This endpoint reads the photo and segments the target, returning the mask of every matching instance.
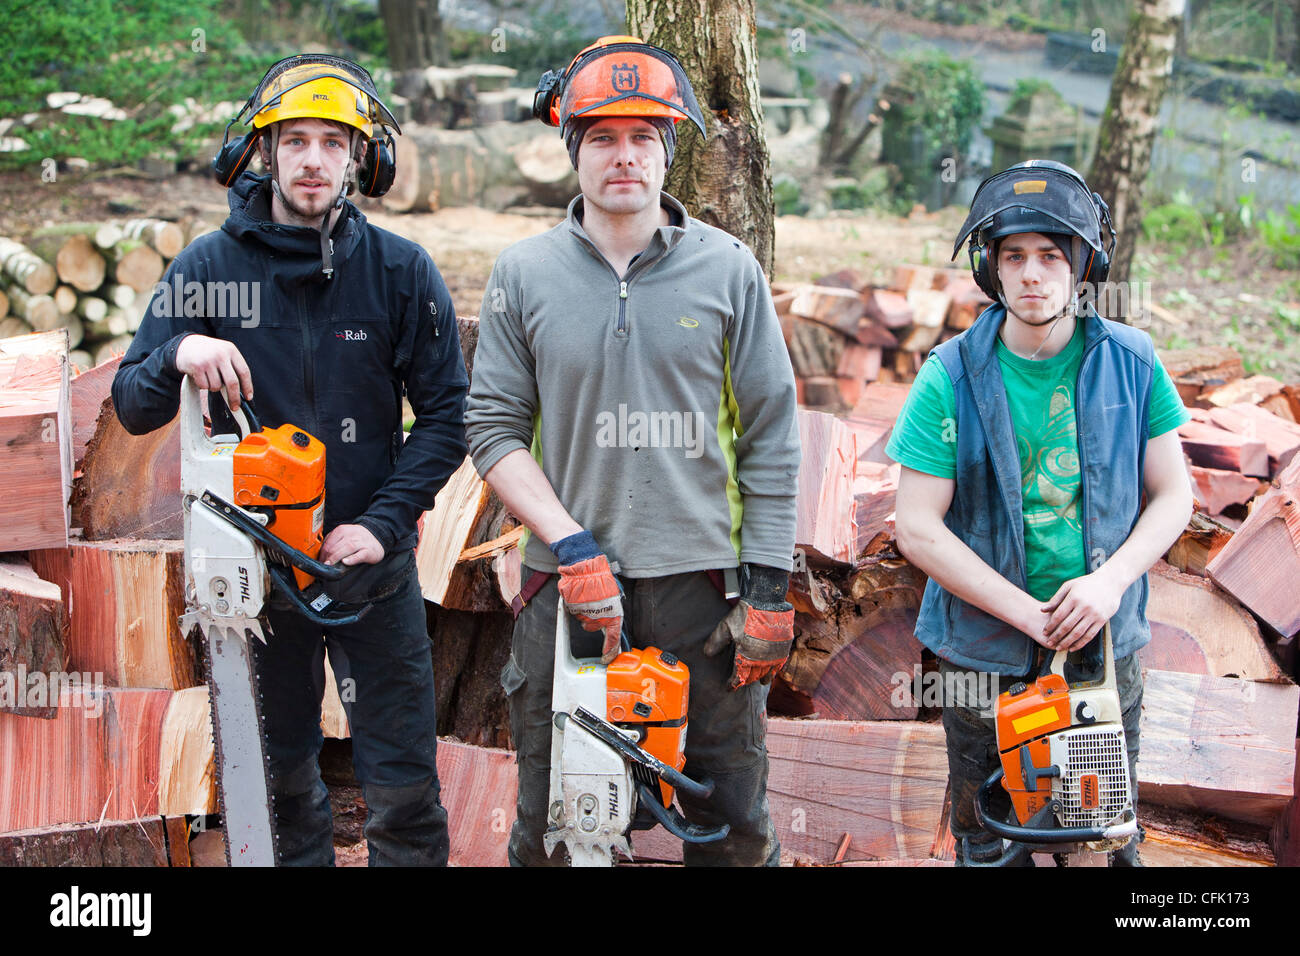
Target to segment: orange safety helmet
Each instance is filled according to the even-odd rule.
[[[672,54],[630,35],[614,35],[601,38],[580,52],[563,72],[547,71],[541,78],[534,98],[533,115],[548,125],[564,129],[573,119],[598,116],[667,118],[676,121],[687,118],[706,136],[704,119],[682,65]]]

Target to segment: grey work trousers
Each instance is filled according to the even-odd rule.
[[[974,798],[979,787],[1000,765],[991,701],[945,701],[942,714],[949,764],[950,810],[950,829],[956,841],[958,866],[963,864],[962,845],[963,837],[969,838],[973,858],[980,859],[1000,853],[1001,839],[979,826],[974,813]],[[1141,666],[1136,652],[1115,661],[1116,687],[1119,696],[1130,772],[1130,786],[1135,810],[1138,796],[1136,768],[1139,753],[1141,708],[1143,689]],[[987,675],[961,668],[940,658],[939,669],[945,687],[987,687]],[[994,787],[990,795],[989,810],[1000,819],[1012,819],[1010,798],[1002,787]],[[997,694],[1005,692],[1018,681],[1031,681],[1038,675],[1036,669],[1030,676],[1001,675],[997,681]],[[1117,852],[1129,866],[1136,855],[1138,838],[1134,837],[1127,846]],[[981,703],[987,704],[987,716],[981,713]],[[1067,679],[1074,679],[1067,666]]]
[[[686,865],[777,865],[780,848],[769,813],[766,792],[768,765],[765,742],[767,687],[756,683],[732,691],[727,688],[733,657],[729,649],[712,658],[703,656],[704,641],[731,608],[704,571],[654,578],[624,579],[624,611],[634,647],[654,646],[675,655],[687,665],[690,674],[685,773],[695,779],[708,778],[716,784],[712,797],[703,805],[677,793],[685,818],[703,825],[731,824],[730,835],[718,843],[682,846]],[[508,855],[511,865],[563,865],[565,855],[561,847],[548,859],[541,838],[547,827],[552,719],[551,700],[559,577],[553,576],[520,612],[514,627],[511,655],[502,673],[519,769],[517,812],[510,836]],[[571,646],[576,657],[600,655],[601,634],[585,632],[576,619],[569,617]],[[524,581],[533,572],[523,568]]]

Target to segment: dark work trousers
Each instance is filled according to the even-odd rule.
[[[703,655],[704,641],[731,608],[704,571],[653,578],[624,579],[624,611],[634,647],[653,646],[672,653],[686,664],[690,677],[685,774],[696,779],[710,778],[716,786],[709,801],[697,804],[678,791],[677,797],[687,820],[705,825],[730,824],[730,835],[718,843],[682,846],[687,865],[777,865],[780,849],[769,814],[766,792],[768,765],[765,743],[767,686],[755,683],[731,692],[727,686],[732,667],[733,652],[728,648],[711,659]],[[561,845],[549,859],[541,841],[548,824],[550,753],[552,734],[552,685],[559,577],[554,575],[521,612],[515,623],[511,655],[501,677],[507,696],[519,771],[517,814],[510,836],[508,855],[512,865],[563,865],[567,858]],[[602,634],[585,631],[575,617],[567,617],[574,657],[600,656]],[[523,581],[533,572],[524,567]]]
[[[441,806],[436,767],[435,702],[431,654],[424,605],[413,561],[401,569],[403,579],[391,595],[376,602],[357,623],[322,630],[293,610],[270,604],[266,612],[270,627],[266,646],[253,642],[271,765],[280,865],[334,865],[332,810],[317,764],[323,740],[320,725],[326,646],[351,730],[354,766],[368,810],[364,832],[369,846],[369,865],[446,865],[449,851],[446,810]]]
[[[957,845],[958,865],[963,865],[962,838],[970,838],[972,858],[978,860],[999,856],[1002,846],[1000,838],[980,827],[975,819],[974,798],[979,786],[1000,766],[992,701],[987,701],[987,717],[982,714],[981,701],[944,701],[942,716],[948,755],[951,808],[950,828]],[[1143,683],[1138,654],[1133,653],[1115,661],[1116,687],[1120,702],[1130,774],[1130,787],[1135,809],[1137,805],[1137,765]],[[967,670],[940,659],[939,668],[944,687],[989,687],[982,679],[974,679],[979,672]],[[990,813],[999,819],[1014,820],[1010,797],[1000,785],[992,789],[989,800]],[[1001,675],[997,693],[1003,693],[1020,680],[1031,682],[1039,673],[1037,668],[1028,676]],[[1136,856],[1138,837],[1116,853],[1117,863],[1131,865]],[[1076,680],[1068,664],[1066,674],[1068,680]],[[1040,667],[1046,651],[1040,651],[1038,658]]]

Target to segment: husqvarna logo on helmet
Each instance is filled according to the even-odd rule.
[[[611,84],[614,90],[620,93],[636,92],[639,88],[640,83],[637,64],[617,64],[612,66],[611,79]]]

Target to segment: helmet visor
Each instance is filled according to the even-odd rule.
[[[704,135],[706,130],[703,116],[681,64],[670,53],[646,44],[628,42],[601,46],[579,57],[566,79],[558,110],[562,130],[574,118],[599,116],[653,116],[691,120]]]
[[[341,81],[356,90],[364,99],[368,122],[389,127],[400,134],[400,127],[392,113],[379,98],[371,74],[362,67],[346,59],[326,54],[303,54],[284,59],[272,66],[254,93],[250,103],[254,111],[248,122],[260,127],[270,121],[264,118],[259,122],[261,114],[277,110],[283,105],[285,95],[311,82],[325,78]],[[356,121],[348,124],[362,128]]]
[[[957,237],[953,252],[954,260],[968,236],[979,231],[983,240],[1025,232],[1067,232],[1078,237],[1095,251],[1103,250],[1102,229],[1096,202],[1087,188],[1081,181],[1062,169],[1024,164],[1001,172],[984,181],[976,192],[970,212]]]

